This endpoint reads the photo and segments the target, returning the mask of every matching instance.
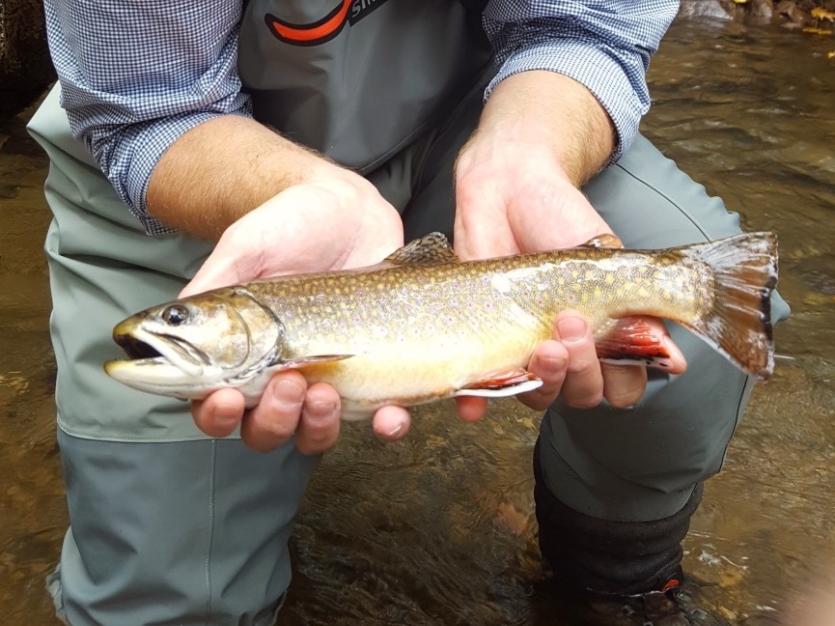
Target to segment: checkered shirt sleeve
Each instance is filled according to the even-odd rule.
[[[45,12],[50,49],[62,88],[62,100],[73,134],[84,143],[121,198],[152,236],[170,231],[146,212],[145,197],[151,173],[164,152],[186,131],[214,117],[227,114],[252,115],[248,98],[242,93],[236,65],[241,1],[200,0],[193,2],[172,2],[165,0],[45,0]]]
[[[164,152],[186,131],[216,116],[231,114],[251,116],[251,105],[241,86],[237,71],[238,34],[242,8],[239,0],[205,0],[175,3],[165,0],[45,0],[46,23],[52,57],[62,86],[62,106],[66,109],[73,135],[81,138],[118,194],[151,235],[170,231],[147,213],[145,198],[151,173]],[[627,147],[636,134],[639,120],[650,104],[644,76],[650,59],[678,7],[675,0],[568,1],[546,0],[488,0],[484,13],[485,30],[492,41],[501,70],[487,88],[486,95],[504,78],[526,70],[546,69],[570,76],[591,90],[610,114],[620,138],[613,159]]]
[[[581,83],[593,93],[612,119],[618,135],[617,146],[609,161],[615,161],[636,137],[641,116],[649,110],[650,100],[645,78],[651,55],[657,50],[660,40],[677,13],[678,0],[490,0],[485,8],[483,19],[485,30],[494,48],[500,69],[486,89],[485,98],[506,77],[529,70],[550,70],[567,76]]]

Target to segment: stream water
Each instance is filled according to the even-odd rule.
[[[732,444],[723,474],[710,482],[686,543],[686,567],[704,582],[707,601],[734,624],[776,623],[781,611],[824,579],[835,589],[835,246],[835,60],[826,58],[835,40],[781,29],[689,21],[675,24],[649,72],[655,103],[643,131],[678,164],[743,215],[746,229],[774,229],[781,237],[781,291],[793,306],[794,316],[776,330],[779,363],[774,378],[756,389],[750,408]],[[305,500],[294,540],[295,578],[280,624],[547,624],[553,601],[544,587],[532,512],[530,457],[540,418],[512,402],[501,402],[476,426],[459,423],[445,403],[420,410],[407,441],[391,446],[373,440],[366,424],[349,424],[336,449],[324,459]],[[10,624],[55,624],[42,580],[57,558],[67,518],[54,436],[53,367],[47,328],[50,304],[41,245],[49,217],[40,189],[48,163],[22,128],[30,111],[0,123],[0,553],[0,622]]]

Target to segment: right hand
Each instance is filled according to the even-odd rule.
[[[288,188],[233,223],[223,234],[212,253],[179,296],[183,297],[221,287],[284,274],[338,270],[375,264],[403,244],[402,220],[396,210],[361,176],[334,166],[330,174]],[[320,382],[309,387],[300,372],[288,371],[274,376],[266,388],[258,405],[245,411],[243,394],[232,388],[221,389],[192,404],[192,414],[199,429],[211,437],[226,437],[240,424],[242,440],[251,448],[265,452],[280,446],[295,434],[297,449],[308,454],[322,453],[334,444],[339,432],[341,408],[339,394],[330,386]],[[410,425],[408,410],[394,406],[378,409],[373,420],[375,434],[386,439],[397,440],[407,433]]]

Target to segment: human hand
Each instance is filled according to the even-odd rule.
[[[573,183],[553,153],[534,136],[492,128],[486,132],[479,131],[461,153],[456,165],[456,202],[455,251],[464,259],[480,258],[574,247],[611,230]],[[556,319],[553,339],[540,344],[530,360],[529,370],[544,381],[543,387],[518,397],[534,409],[544,409],[560,395],[566,404],[579,408],[590,408],[599,404],[604,397],[615,407],[624,408],[634,406],[644,394],[647,377],[645,367],[601,364],[597,357],[589,324],[576,311],[564,311]],[[675,347],[660,320],[648,318],[648,322],[672,355],[670,373],[682,372],[686,365],[680,351]],[[478,405],[471,403],[468,414],[475,420],[485,411],[483,399]]]
[[[330,175],[288,188],[233,223],[223,234],[212,253],[180,296],[186,296],[216,288],[284,274],[336,270],[375,264],[403,244],[402,223],[396,210],[382,198],[373,186],[360,176],[334,166]],[[258,405],[246,411],[243,394],[232,388],[217,390],[203,400],[192,402],[192,414],[198,428],[211,437],[226,437],[240,424],[242,440],[254,450],[270,451],[295,435],[297,448],[304,453],[315,454],[325,451],[335,443],[340,427],[340,398],[334,387],[321,383],[308,386],[300,372],[288,371],[275,375],[268,384]],[[401,407],[384,407],[375,414],[372,425],[378,436],[394,440],[404,436],[409,428],[409,413]]]

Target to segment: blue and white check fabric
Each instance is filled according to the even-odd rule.
[[[45,0],[46,20],[52,56],[62,87],[62,101],[74,135],[81,138],[118,194],[151,235],[169,231],[146,212],[145,198],[151,173],[164,152],[186,131],[214,117],[231,114],[251,116],[250,100],[242,91],[237,69],[238,30],[242,12],[241,0],[200,0],[196,2],[172,2],[168,0]],[[597,98],[612,118],[619,137],[614,159],[634,140],[640,119],[650,106],[645,76],[649,60],[678,9],[678,0],[488,0],[483,15],[485,30],[493,45],[501,69],[486,90],[486,97],[501,80],[523,71],[541,69],[562,73],[585,85]]]

